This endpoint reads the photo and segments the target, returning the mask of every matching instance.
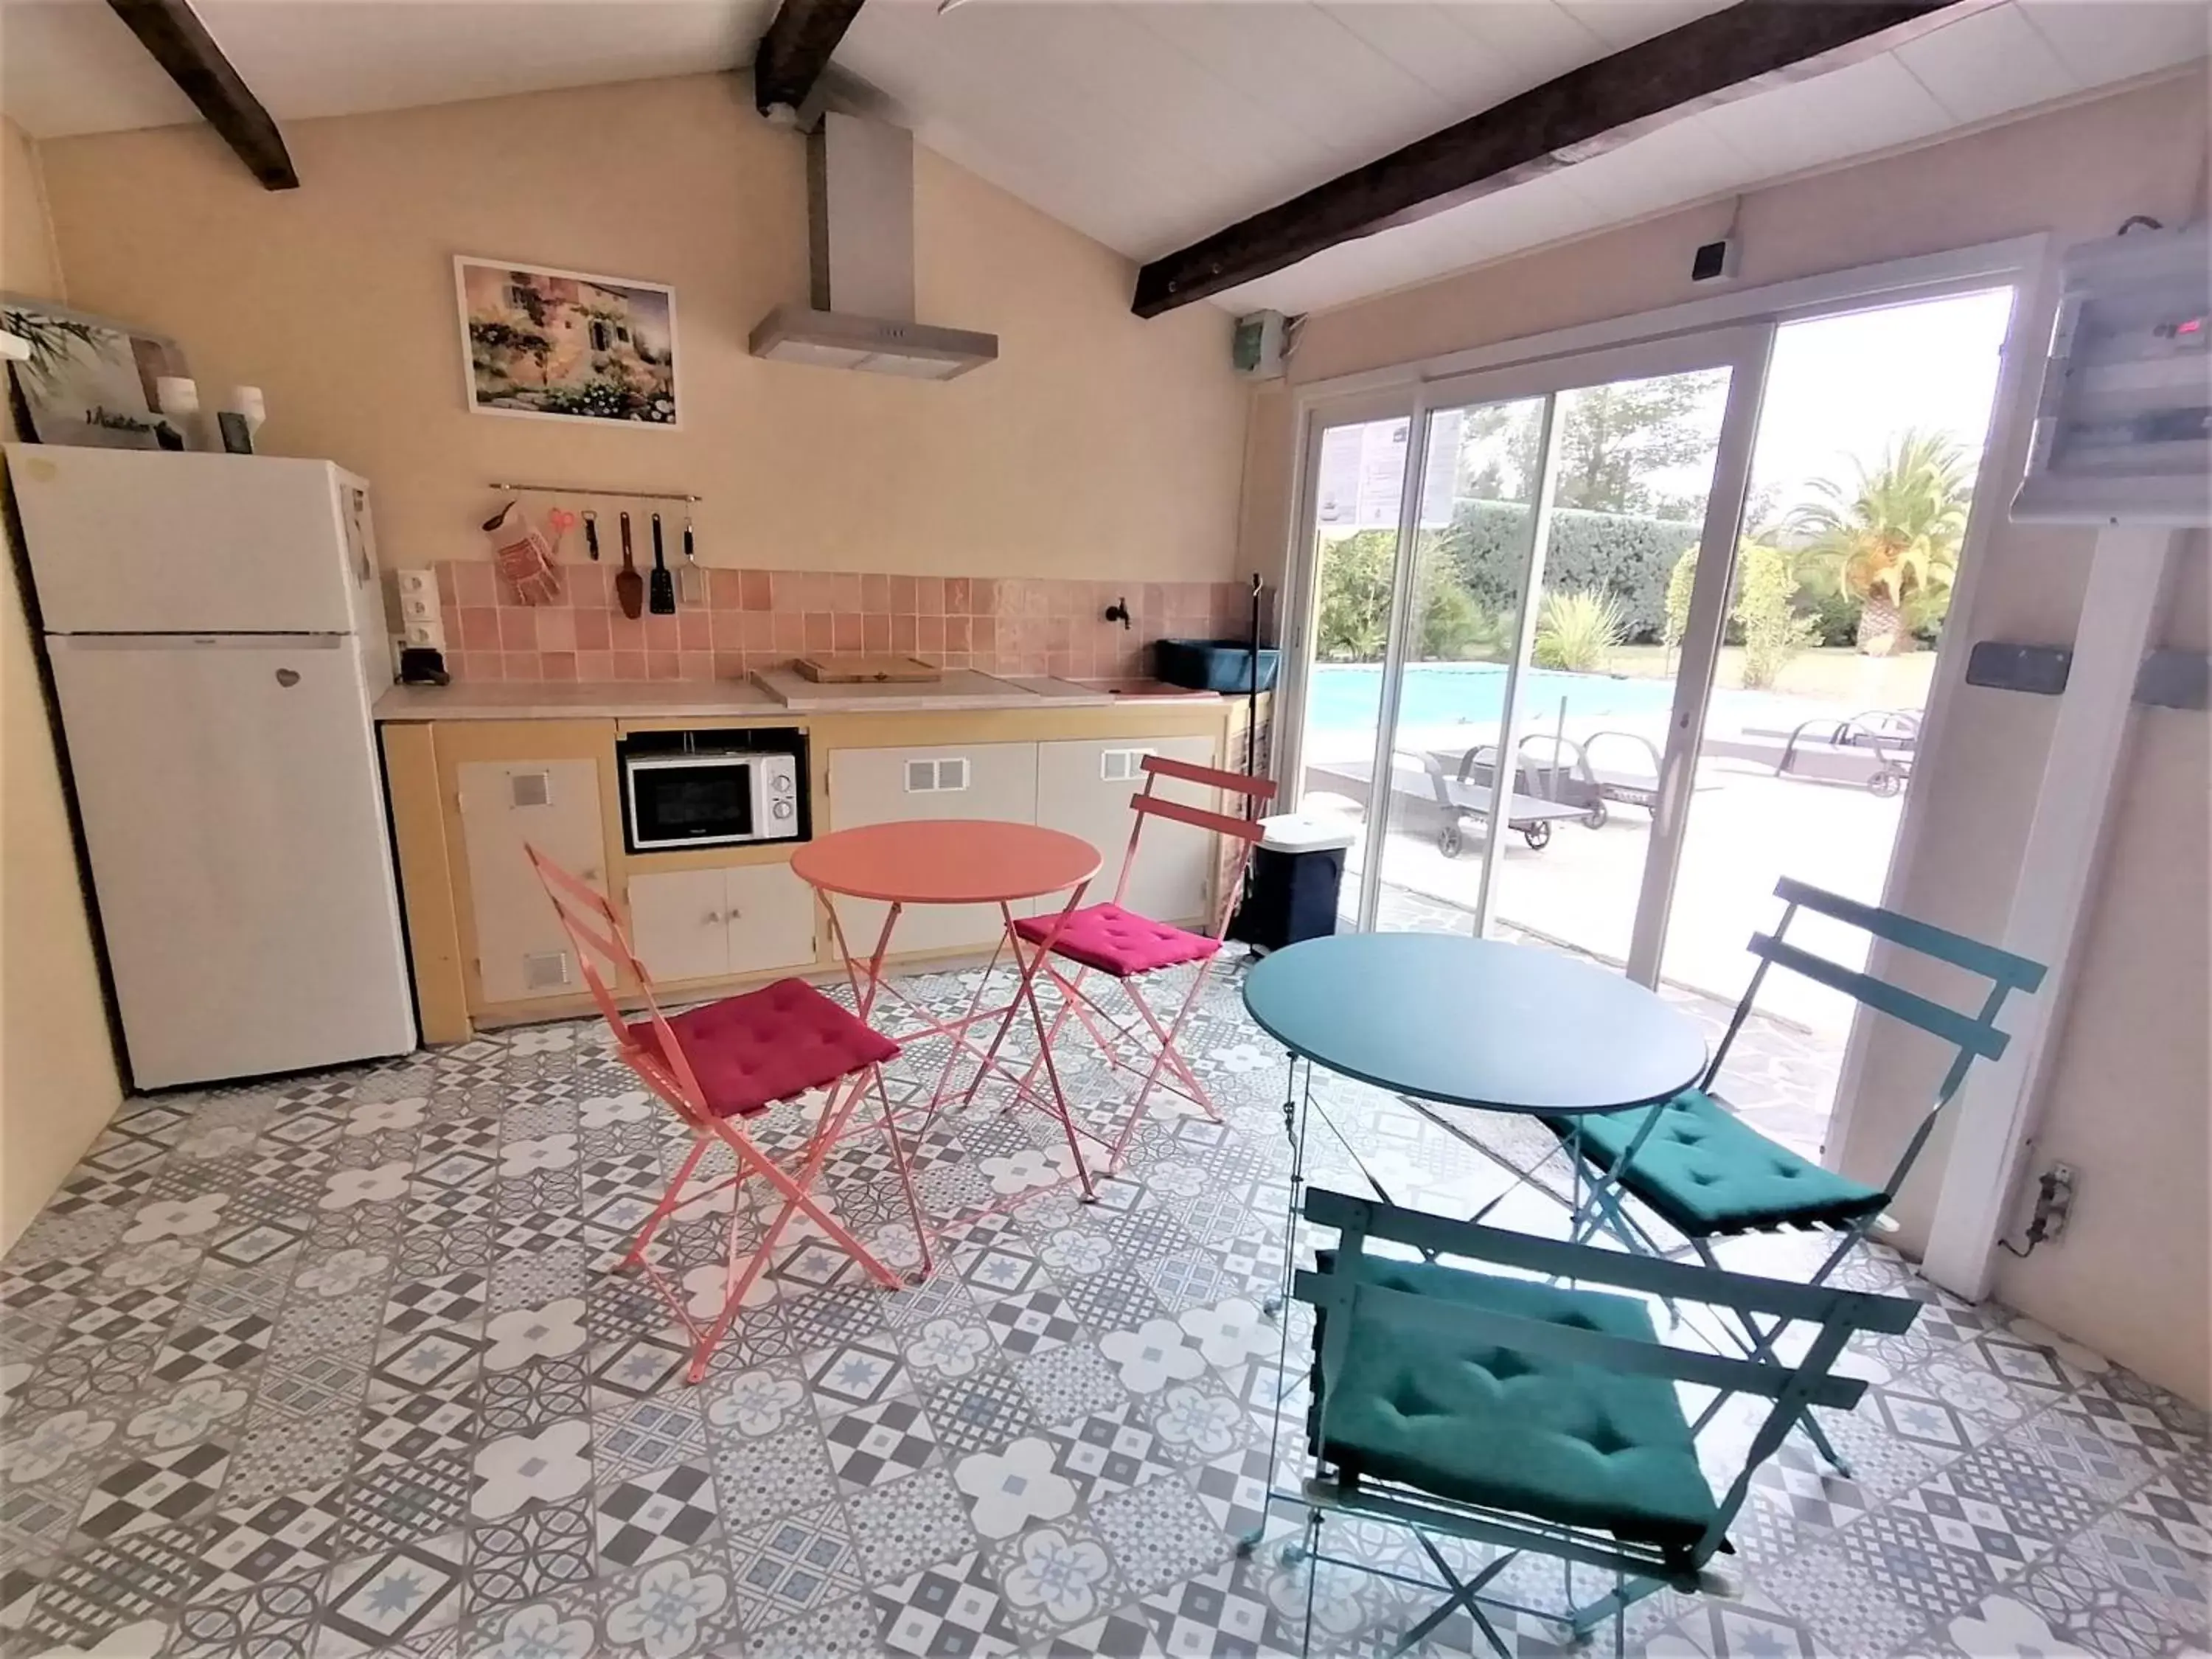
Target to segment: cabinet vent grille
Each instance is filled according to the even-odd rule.
[[[1142,778],[1142,759],[1152,751],[1142,748],[1107,749],[1101,753],[1101,777],[1103,781],[1112,782],[1134,781]]]
[[[963,791],[969,787],[969,764],[964,756],[930,759],[915,759],[906,762],[905,788],[907,793],[939,793]]]
[[[521,960],[525,988],[532,991],[556,989],[568,986],[571,982],[568,953],[556,951],[526,954]]]
[[[515,808],[544,807],[550,804],[550,770],[539,769],[510,774],[511,805]]]

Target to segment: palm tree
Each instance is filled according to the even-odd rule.
[[[1909,428],[1897,435],[1874,468],[1856,463],[1857,478],[1850,487],[1824,477],[1810,485],[1816,499],[1796,508],[1787,521],[1829,584],[1862,601],[1857,649],[1877,655],[1911,648],[1908,611],[1924,620],[1940,617],[1951,588],[1973,487],[1973,461],[1955,441],[1943,434]]]

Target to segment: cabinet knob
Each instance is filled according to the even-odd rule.
[[[702,925],[707,926],[717,925],[723,921],[723,917],[718,913],[710,911],[702,917]]]

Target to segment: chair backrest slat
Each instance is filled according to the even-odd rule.
[[[1203,766],[1155,754],[1146,754],[1139,763],[1146,773],[1237,793],[1264,803],[1274,799],[1279,787],[1273,780]]]
[[[2009,1044],[2007,1035],[1989,1024],[1863,972],[1844,968],[1774,937],[1759,933],[1748,947],[1756,955],[1944,1040],[1980,1058],[1996,1059]]]
[[[1828,916],[1906,948],[2030,994],[2039,988],[2047,972],[2044,966],[2027,958],[1901,914],[1857,902],[1784,876],[1777,884],[1776,895],[1788,903]]]
[[[1132,805],[1136,813],[1168,818],[1255,845],[1266,833],[1256,822],[1218,813],[1146,792],[1140,792],[1132,796]]]
[[[630,945],[618,915],[609,899],[527,842],[524,849],[573,947],[593,1001],[615,1038],[619,1054],[671,1108],[692,1122],[703,1122],[708,1115],[703,1092],[684,1048],[659,1006],[649,975]],[[601,961],[617,981],[625,972],[638,983],[655,1041],[649,1048],[635,1036],[602,972]]]
[[[1408,1211],[1323,1188],[1308,1189],[1303,1213],[1318,1225],[1409,1245],[1428,1255],[1462,1256],[1547,1277],[1567,1278],[1648,1295],[1696,1300],[1792,1320],[1824,1321],[1846,1310],[1861,1328],[1896,1335],[1908,1328],[1918,1309],[1909,1302],[1829,1286],[1815,1286],[1710,1268],[1662,1257],[1606,1251],[1430,1213]]]

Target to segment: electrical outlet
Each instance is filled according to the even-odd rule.
[[[2038,1242],[2054,1242],[2062,1236],[2069,1218],[2077,1177],[2073,1165],[2055,1163],[2040,1176],[2027,1237]]]

